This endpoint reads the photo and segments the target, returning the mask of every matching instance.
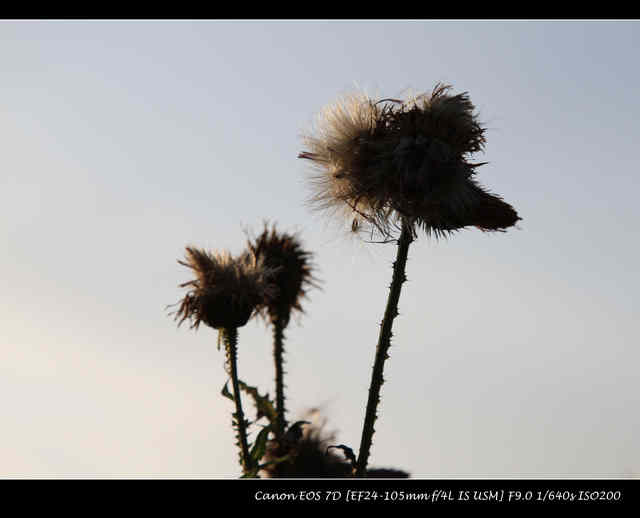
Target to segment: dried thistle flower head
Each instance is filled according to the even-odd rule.
[[[278,288],[276,295],[266,299],[262,308],[271,320],[281,319],[284,324],[288,323],[292,310],[303,312],[301,301],[306,295],[309,288],[317,285],[317,281],[312,274],[313,268],[311,261],[312,256],[311,252],[304,250],[298,237],[294,235],[285,233],[279,233],[274,223],[270,231],[266,222],[263,231],[257,238],[248,240],[248,250],[268,268],[277,270],[273,277],[273,282]]]
[[[468,162],[469,155],[482,150],[485,143],[484,130],[474,114],[474,107],[466,93],[449,95],[450,86],[438,84],[431,94],[422,94],[406,101],[383,99],[376,102],[363,94],[352,94],[325,108],[320,115],[315,133],[302,137],[308,150],[299,154],[299,158],[310,159],[321,172],[313,178],[315,192],[311,200],[318,208],[344,210],[353,218],[352,230],[359,230],[364,222],[387,237],[400,219],[423,229],[427,234],[444,235],[467,226],[475,226],[486,231],[503,230],[513,225],[520,219],[514,209],[499,197],[484,190],[474,181],[475,168],[481,165]]]
[[[215,329],[240,327],[246,324],[252,314],[266,298],[275,296],[277,289],[273,282],[274,269],[268,268],[253,253],[246,253],[238,258],[234,258],[227,252],[212,253],[193,247],[186,247],[186,260],[179,263],[193,270],[196,278],[180,285],[180,287],[188,287],[189,291],[179,303],[180,305],[175,317],[179,326],[186,319],[191,319],[191,327],[197,329],[201,322]]]
[[[319,422],[315,422],[303,427],[298,437],[294,441],[288,438],[291,434],[287,434],[279,440],[275,439],[268,442],[265,459],[266,463],[287,456],[288,460],[271,464],[262,471],[267,478],[347,478],[353,475],[352,465],[340,454],[336,454],[335,443],[336,439],[335,432],[325,432],[326,418]],[[367,470],[366,477],[373,478],[408,478],[409,474],[401,470],[391,469],[374,469]]]
[[[333,434],[322,434],[322,427],[312,426],[305,426],[299,439],[295,441],[290,441],[285,439],[279,440],[275,439],[269,442],[265,458],[267,462],[289,455],[289,460],[269,465],[263,472],[269,478],[344,478],[350,476],[352,470],[351,465],[338,455],[327,449],[334,441]]]

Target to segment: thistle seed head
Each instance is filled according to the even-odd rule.
[[[269,465],[263,472],[269,478],[342,478],[350,476],[352,470],[351,465],[331,450],[327,451],[334,438],[332,434],[324,435],[321,429],[313,426],[305,426],[300,439],[294,442],[283,439],[279,440],[275,439],[269,442],[266,455],[267,462],[289,455],[289,460]]]
[[[336,449],[330,447],[336,444],[335,433],[325,432],[326,418],[319,422],[302,427],[302,434],[293,441],[288,439],[289,434],[285,434],[280,440],[276,439],[269,441],[265,458],[267,462],[289,456],[288,460],[269,465],[262,471],[267,478],[347,478],[352,476],[352,466],[343,455],[335,453]],[[393,469],[374,469],[368,469],[365,476],[369,478],[408,478],[409,474],[401,470]]]
[[[191,327],[197,329],[201,322],[215,329],[240,327],[245,325],[253,313],[258,309],[265,299],[276,295],[277,289],[272,280],[275,273],[274,269],[265,267],[262,261],[250,252],[234,259],[228,252],[210,252],[193,247],[186,247],[186,260],[177,262],[193,270],[196,278],[179,286],[188,288],[188,292],[179,303],[179,308],[174,315],[180,326],[188,318],[191,322]]]
[[[275,295],[267,298],[261,308],[263,315],[274,321],[280,318],[286,326],[293,311],[303,312],[301,302],[311,287],[318,287],[317,280],[313,275],[312,253],[304,249],[297,235],[277,232],[275,223],[270,230],[265,222],[263,231],[256,239],[248,238],[248,250],[267,267],[276,271],[273,277],[273,283],[279,288]]]
[[[438,84],[431,94],[422,94],[405,101],[385,99],[376,102],[363,94],[352,94],[325,108],[319,116],[316,131],[303,137],[307,150],[298,155],[313,162],[319,173],[312,177],[314,192],[310,201],[316,208],[344,211],[353,219],[352,230],[363,229],[363,223],[388,238],[402,219],[411,224],[411,228],[420,227],[428,234],[445,235],[467,226],[475,226],[487,231],[503,230],[513,225],[520,219],[514,209],[499,197],[486,191],[474,180],[475,168],[481,165],[468,162],[469,155],[482,150],[485,144],[485,131],[474,113],[474,107],[466,93],[449,95],[450,86]]]

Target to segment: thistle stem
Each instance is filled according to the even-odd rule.
[[[247,423],[244,417],[238,380],[237,363],[237,341],[238,333],[237,328],[231,327],[223,329],[223,333],[228,367],[232,382],[234,402],[236,407],[236,411],[233,415],[237,429],[237,435],[241,452],[241,463],[244,474],[249,473],[252,464],[247,439]]]
[[[396,259],[393,265],[393,275],[378,341],[369,392],[367,405],[355,475],[361,477],[365,475],[374,431],[374,424],[377,417],[377,407],[379,403],[381,387],[384,382],[383,376],[384,362],[389,357],[387,353],[391,343],[393,321],[398,314],[398,304],[402,285],[406,280],[405,271],[409,247],[413,239],[413,231],[407,222],[403,220],[401,233],[399,238]]]
[[[278,317],[273,322],[274,351],[275,371],[276,395],[277,425],[276,436],[283,436],[286,425],[285,413],[286,411],[284,404],[285,399],[284,392],[284,370],[283,365],[284,343],[284,324],[282,318]]]

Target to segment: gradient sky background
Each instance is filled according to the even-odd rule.
[[[357,87],[388,98],[431,89],[440,80],[468,93],[489,129],[478,180],[515,206],[523,219],[516,230],[493,234],[468,229],[443,242],[420,238],[409,251],[408,282],[403,289],[370,464],[408,470],[415,477],[628,477],[640,474],[640,402],[638,308],[640,250],[638,236],[638,153],[640,24],[636,21],[97,21],[0,21],[0,247],[0,329],[0,475],[4,477],[236,477],[240,474],[231,426],[232,403],[219,395],[226,378],[213,330],[178,328],[164,308],[184,295],[177,285],[191,277],[178,263],[187,244],[239,253],[245,247],[244,227],[259,231],[264,217],[276,222],[282,231],[297,231],[315,257],[324,291],[311,291],[304,316],[287,331],[287,381],[291,420],[318,406],[337,442],[358,448],[379,323],[384,309],[396,246],[358,242],[344,233],[340,224],[307,208],[309,164],[295,157],[302,148],[300,137],[323,106]],[[262,322],[253,321],[240,330],[240,377],[273,395],[271,334]]]

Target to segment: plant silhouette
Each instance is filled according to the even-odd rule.
[[[319,287],[310,251],[304,249],[298,235],[281,232],[265,223],[263,232],[256,237],[248,236],[246,251],[235,258],[226,252],[210,252],[187,246],[186,261],[178,261],[192,270],[196,278],[179,286],[188,289],[174,315],[180,324],[188,319],[195,330],[201,323],[218,330],[225,347],[228,373],[233,391],[224,386],[221,394],[234,402],[233,422],[244,477],[285,477],[289,478],[360,477],[406,478],[410,474],[397,468],[368,468],[386,362],[393,335],[393,323],[398,314],[399,302],[411,243],[423,233],[426,237],[446,238],[466,227],[475,227],[486,232],[504,232],[521,219],[513,207],[478,184],[475,170],[483,164],[471,162],[470,156],[485,149],[485,131],[466,92],[454,96],[449,85],[437,84],[431,93],[414,96],[406,100],[388,99],[373,100],[361,93],[348,94],[320,112],[315,130],[302,137],[306,149],[297,156],[311,162],[316,172],[309,178],[313,192],[309,201],[314,208],[341,216],[353,232],[380,236],[382,242],[394,242],[397,247],[391,282],[378,337],[358,454],[349,445],[335,444],[335,434],[324,433],[324,425],[301,420],[288,425],[285,405],[284,332],[293,313],[303,313],[302,302],[312,287]],[[272,327],[275,377],[275,400],[238,378],[238,329],[258,314]],[[244,418],[241,393],[252,399],[256,413],[253,422]],[[260,427],[252,444],[248,443],[249,427]]]

